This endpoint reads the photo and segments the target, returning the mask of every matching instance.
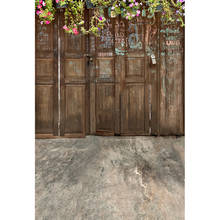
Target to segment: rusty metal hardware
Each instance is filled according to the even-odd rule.
[[[156,64],[156,58],[154,54],[151,54],[151,56],[152,64]]]
[[[84,54],[84,55],[87,59],[89,62],[89,63],[93,63],[94,58],[93,57],[91,54]]]

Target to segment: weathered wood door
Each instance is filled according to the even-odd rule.
[[[90,84],[90,129],[91,133],[95,134],[106,135],[113,135],[117,132],[116,123],[116,99],[117,101],[115,84],[116,84],[115,64],[116,60],[114,50],[114,23],[113,19],[108,18],[106,24],[106,28],[102,32],[101,37],[90,36],[89,43],[89,48],[90,60],[89,64]]]
[[[36,94],[35,95],[36,99],[35,110],[36,124],[35,128],[37,137],[53,137],[58,135],[58,89],[57,84],[58,80],[58,76],[57,74],[58,70],[57,59],[58,50],[57,39],[57,17],[53,24],[47,25],[41,25],[38,19],[36,19],[36,34],[35,43],[36,41],[35,49],[36,53],[35,54],[35,83],[36,81],[35,90]]]
[[[149,133],[149,128],[148,121],[149,123],[148,105],[147,74],[148,74],[147,70],[145,54],[145,25],[144,20],[141,16],[136,22],[129,22],[125,23],[125,27],[126,31],[125,35],[126,45],[126,52],[123,59],[124,65],[124,70],[121,79],[122,80],[121,85],[121,134],[126,135],[145,135]],[[120,26],[118,30],[121,30]]]
[[[175,27],[162,27],[158,19],[153,25],[144,17],[140,17],[133,21],[127,21],[121,18],[110,18],[106,10],[107,23],[100,37],[65,34],[63,28],[64,22],[62,12],[58,13],[54,24],[41,26],[37,20],[36,25],[36,131],[37,137],[83,137],[87,134],[106,135],[180,135],[184,134],[183,90],[184,86],[183,68],[184,62],[183,39],[182,31]],[[86,25],[88,24],[91,11],[87,10],[85,17]],[[156,63],[153,64],[151,57],[152,53],[156,58]]]
[[[68,34],[65,33],[62,27],[64,26],[64,16],[60,13],[59,20],[59,25],[60,59],[60,135],[66,137],[81,137],[85,136],[86,130],[86,108],[90,109],[87,104],[86,95],[88,98],[87,89],[87,85],[89,76],[87,68],[87,61],[86,54],[88,47],[86,44],[86,40],[88,36]]]
[[[90,91],[91,131],[96,134],[111,135],[117,134],[120,135],[145,135],[149,134],[148,87],[148,82],[145,49],[145,23],[143,18],[138,19],[136,22],[128,22],[124,19],[116,18],[109,18],[106,11],[107,23],[100,37],[90,36],[90,54],[95,62],[90,63]]]

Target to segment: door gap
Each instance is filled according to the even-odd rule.
[[[58,28],[58,135],[59,137],[61,133],[60,131],[61,115],[61,107],[60,103],[61,97],[61,93],[60,89],[61,87],[60,80],[61,76],[60,78],[61,74],[60,65],[60,51],[61,45],[60,32],[60,28]],[[60,27],[60,15],[58,18],[58,27]]]

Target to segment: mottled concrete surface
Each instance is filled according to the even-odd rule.
[[[83,139],[36,140],[36,220],[147,220],[184,220],[184,137],[105,137],[89,136]]]

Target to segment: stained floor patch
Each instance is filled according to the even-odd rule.
[[[184,220],[184,137],[177,138],[172,137],[109,137],[89,136],[83,139],[36,140],[36,220],[148,220]]]

